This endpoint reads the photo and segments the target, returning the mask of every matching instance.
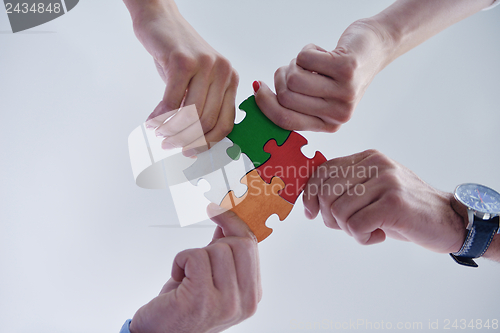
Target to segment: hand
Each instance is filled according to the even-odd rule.
[[[213,240],[207,247],[200,249],[190,249],[179,253],[174,260],[171,279],[165,284],[159,295],[150,302],[139,309],[133,318],[130,327],[131,333],[190,332],[202,333],[207,332],[220,332],[236,324],[253,315],[262,296],[257,241],[255,237],[246,224],[230,211],[225,212],[218,206],[211,204],[208,210],[212,220],[218,224]]]
[[[229,61],[210,46],[178,12],[176,8],[167,8],[165,3],[161,8],[155,7],[150,9],[146,4],[140,14],[134,18],[134,29],[137,36],[148,52],[153,56],[158,72],[166,84],[166,88],[162,100],[148,118],[145,125],[149,128],[156,128],[156,134],[165,138],[162,143],[162,148],[184,147],[183,151],[189,156],[202,151],[207,147],[199,147],[194,143],[204,134],[207,143],[218,142],[231,131],[234,123],[236,90],[238,85],[238,74],[232,67]],[[187,106],[195,104],[198,114],[194,119],[189,114],[185,114],[181,111],[165,123],[163,122],[170,117],[182,106]]]
[[[343,230],[362,244],[374,244],[384,241],[387,236],[400,240],[413,242],[430,250],[441,253],[458,252],[466,236],[465,221],[451,206],[452,194],[439,191],[426,184],[408,169],[376,151],[370,150],[364,152],[331,160],[322,165],[311,179],[306,187],[303,198],[307,216],[312,219],[321,211],[324,222],[330,228]]]
[[[256,101],[263,112],[277,125],[288,130],[307,130],[327,132],[336,132],[340,126],[351,118],[353,112],[375,75],[387,65],[392,51],[392,40],[382,27],[373,20],[365,19],[357,21],[350,25],[342,35],[334,51],[329,51],[312,44],[305,46],[295,59],[291,61],[289,65],[279,68],[275,74],[275,80],[276,96],[262,81],[260,89],[255,93]]]

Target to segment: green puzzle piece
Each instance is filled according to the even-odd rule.
[[[239,124],[235,124],[233,130],[227,137],[240,148],[234,146],[227,149],[227,153],[232,159],[236,160],[239,156],[240,152],[245,153],[253,163],[255,167],[259,167],[271,157],[270,153],[265,152],[263,148],[266,143],[271,139],[275,139],[278,145],[282,145],[287,139],[291,132],[278,126],[271,121],[264,115],[255,102],[255,97],[252,95],[240,104],[239,108],[245,112],[246,116]]]

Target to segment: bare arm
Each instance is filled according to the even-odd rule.
[[[306,46],[289,65],[279,68],[275,74],[276,95],[261,81],[255,94],[257,103],[263,112],[274,122],[284,128],[291,130],[308,130],[328,132],[336,132],[341,125],[349,120],[367,88],[377,74],[390,63],[403,54],[446,28],[492,4],[493,0],[399,0],[375,16],[356,21],[347,28],[340,38],[336,47],[332,52],[312,44]]]
[[[306,217],[315,218],[319,213],[323,218],[325,225],[333,229],[341,229],[354,238],[361,244],[368,245],[382,242],[388,237],[399,240],[412,242],[434,252],[443,253],[459,252],[467,233],[466,227],[468,221],[466,208],[455,203],[452,193],[442,192],[428,185],[410,170],[377,151],[369,150],[354,155],[333,159],[323,164],[309,181],[303,196]],[[500,235],[496,235],[483,257],[500,262]],[[339,170],[348,170],[352,167],[357,173],[342,174]]]
[[[463,0],[398,0],[380,13],[367,20],[376,26],[379,25],[381,29],[389,36],[393,45],[393,51],[387,55],[384,63],[386,65],[398,57],[450,26],[466,18],[491,5],[495,1],[491,0],[479,0],[475,1]]]
[[[153,58],[157,69],[166,86],[164,94],[159,104],[147,119],[146,126],[156,131],[156,135],[163,137],[162,148],[167,149],[183,146],[186,155],[192,155],[205,149],[195,145],[203,136],[207,143],[221,141],[232,129],[234,120],[236,91],[238,83],[238,74],[229,61],[209,45],[182,16],[173,0],[123,0],[131,15],[136,36]],[[193,120],[187,115],[180,112],[164,124],[164,121],[171,116],[182,106],[186,106],[196,104],[198,118]],[[201,127],[202,131],[197,131]]]

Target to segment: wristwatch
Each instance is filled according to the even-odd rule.
[[[454,198],[459,205],[466,209],[467,214],[468,224],[466,228],[468,232],[464,242],[460,250],[454,253],[450,253],[451,257],[459,264],[474,267],[479,267],[472,259],[481,257],[487,250],[493,238],[500,230],[500,194],[491,188],[482,185],[470,183],[458,185],[454,193]]]

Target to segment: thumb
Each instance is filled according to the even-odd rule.
[[[259,108],[264,114],[268,118],[274,123],[280,127],[287,130],[293,130],[298,128],[298,124],[296,122],[295,115],[288,109],[284,107],[280,104],[276,95],[264,82],[259,81],[259,88],[254,93],[256,103]]]
[[[302,48],[301,52],[308,51],[315,51],[328,52],[328,51],[321,47],[312,43],[308,44]]]
[[[246,237],[254,239],[257,243],[257,239],[245,222],[238,217],[234,212],[221,207],[215,204],[211,203],[207,208],[207,212],[211,220],[217,224],[221,228],[223,233],[225,237]]]
[[[164,285],[162,288],[162,289],[159,294],[159,295],[167,293],[171,291],[172,290],[177,289],[177,287],[182,283],[177,281],[176,281],[172,278],[170,278]]]

